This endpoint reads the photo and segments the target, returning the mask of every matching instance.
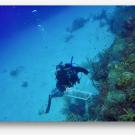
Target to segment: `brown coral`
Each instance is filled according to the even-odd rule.
[[[128,65],[128,67],[129,71],[134,72],[135,72],[135,54],[133,54],[135,53],[131,54],[127,57],[125,61]]]
[[[135,112],[131,109],[127,109],[129,110],[123,109],[125,110],[125,114],[124,114],[119,117],[121,121],[135,121]]]
[[[133,84],[135,80],[135,75],[133,73],[129,72],[124,72],[124,74],[123,72],[119,78],[118,78],[116,86],[117,89],[125,89],[129,87],[130,85],[130,88]]]

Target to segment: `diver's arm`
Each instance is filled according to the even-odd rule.
[[[73,67],[74,69],[77,73],[81,72],[85,74],[86,75],[89,73],[88,70],[84,69],[86,68],[78,67]]]

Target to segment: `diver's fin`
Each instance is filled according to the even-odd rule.
[[[71,58],[71,62],[70,63],[72,67],[73,64],[73,55]]]
[[[49,113],[50,110],[52,97],[49,95],[47,108],[46,109],[45,113]]]

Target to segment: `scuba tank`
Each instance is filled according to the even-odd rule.
[[[45,113],[47,113],[45,114],[49,113],[51,105],[52,97],[54,96],[55,97],[59,97],[64,95],[62,93],[61,96],[59,92],[57,92],[53,94],[58,94],[58,96],[56,95],[49,95],[48,98],[48,102]],[[59,70],[57,69],[62,68],[62,62],[60,62],[60,64],[56,66],[56,70]],[[71,66],[69,67],[72,67],[73,61],[73,55],[71,58],[70,64],[67,64]]]

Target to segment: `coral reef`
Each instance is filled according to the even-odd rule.
[[[106,97],[105,102],[108,104],[113,105],[111,104],[123,103],[124,102],[126,98],[124,92],[119,91],[115,90],[111,90],[113,91],[109,91]]]
[[[15,77],[17,77],[21,72],[24,68],[23,66],[18,66],[20,67],[17,67],[14,69],[10,71],[10,76]]]
[[[76,31],[80,29],[85,26],[85,25],[89,20],[89,18],[86,18],[81,17],[77,18],[73,21],[71,26],[68,28],[67,27],[67,32],[70,32],[71,33]]]
[[[95,104],[96,108],[100,108],[100,112],[97,116],[96,112],[92,117],[95,117],[96,114],[96,120],[109,121],[134,121],[135,111],[135,69],[135,48],[134,35],[135,31],[134,27],[135,25],[134,21],[135,17],[131,14],[131,10],[135,15],[135,8],[131,7],[117,7],[115,11],[115,17],[113,17],[114,20],[112,28],[112,22],[110,25],[112,31],[115,35],[115,39],[113,43],[110,48],[107,48],[108,52],[103,52],[103,53],[100,57],[104,54],[104,57],[100,58],[98,62],[94,62],[94,64],[99,65],[104,65],[104,70],[102,66],[98,66],[98,68],[94,67],[93,68],[93,72],[98,72],[98,74],[94,74],[92,75],[92,79],[98,83],[98,87],[100,92],[97,98],[101,98],[102,96],[102,103],[98,102],[98,105]],[[103,76],[98,79],[100,74],[102,74],[103,70],[106,72],[106,78],[103,77]],[[118,21],[118,18],[122,18],[120,19]],[[108,57],[108,53],[109,51],[109,55]]]
[[[133,25],[132,26],[130,25],[132,21],[133,24],[132,19],[134,18],[135,14],[135,7],[133,6],[117,6],[116,9],[113,14],[110,20],[109,19],[110,26],[110,30],[117,35],[123,36],[127,36],[125,35],[129,36],[127,35],[132,31]]]
[[[83,100],[79,99],[75,99],[70,97],[65,97],[65,108],[63,110],[63,114],[66,114],[66,121],[86,121],[90,120],[90,114],[88,112],[89,108],[88,107],[88,102],[89,104],[88,100],[87,102]]]
[[[69,43],[74,37],[74,35],[70,34],[71,35],[66,36],[64,40],[65,43]]]
[[[135,114],[133,110],[131,109],[127,109],[129,110],[125,110],[125,113],[127,114],[124,114],[119,117],[120,121],[135,121]]]
[[[107,10],[102,10],[102,12],[98,15],[94,16],[93,19],[94,21],[99,20],[104,20],[102,19],[107,20],[108,20],[107,14]]]
[[[135,74],[128,72],[123,72],[117,80],[116,87],[116,88],[121,89],[126,89],[129,85],[130,88],[134,86],[133,85],[135,86],[134,84],[135,78]]]
[[[72,108],[68,108],[66,112],[70,110],[72,112],[67,115],[67,119],[73,121],[86,121],[90,120],[95,121],[135,121],[135,7],[129,6],[125,6],[127,7],[116,7],[114,14],[110,20],[110,29],[115,35],[115,39],[111,46],[99,54],[98,57],[99,59],[96,61],[88,61],[88,64],[85,63],[85,67],[90,68],[91,78],[89,78],[93,81],[93,85],[97,88],[99,92],[97,95],[93,95],[90,102],[87,103],[88,108],[87,111],[81,111],[84,115],[80,115],[80,111]],[[81,103],[78,102],[77,106],[81,106]],[[70,104],[70,102],[67,103]]]
[[[93,17],[93,21],[99,21],[99,26],[102,27],[103,27],[108,24],[109,20],[108,16],[107,15],[107,10],[102,10],[102,12],[100,14]]]
[[[23,81],[21,85],[21,87],[25,88],[28,87],[28,82],[27,81]]]
[[[14,76],[18,76],[19,72],[19,70],[17,69],[13,70],[10,72],[10,75],[16,77]]]

